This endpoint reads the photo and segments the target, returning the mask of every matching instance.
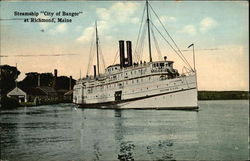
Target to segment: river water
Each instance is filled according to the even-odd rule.
[[[200,112],[190,111],[147,110],[120,110],[80,109],[71,104],[64,104],[33,107],[27,107],[19,108],[15,110],[1,111],[1,159],[13,161],[51,161],[58,160],[62,161],[75,160],[147,160],[249,160],[249,109],[247,100],[239,101],[232,100],[230,101],[199,101]]]

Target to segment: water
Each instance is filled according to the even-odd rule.
[[[187,111],[147,110],[112,110],[90,109],[77,109],[74,105],[68,104],[63,104],[47,106],[20,108],[16,110],[5,111],[1,111],[1,160],[8,160],[26,161],[35,160],[40,161],[59,160],[149,160],[249,160],[249,144],[248,140],[249,130],[249,112],[248,101],[237,101],[203,101],[199,102],[200,112]]]

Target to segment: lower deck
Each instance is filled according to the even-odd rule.
[[[78,96],[81,99],[75,99],[75,103],[84,107],[110,108],[159,108],[163,107],[174,108],[179,106],[192,109],[197,108],[197,95],[196,78],[195,73],[194,75],[184,76],[171,79],[161,79],[150,81],[145,81],[133,84],[126,84],[126,81],[123,82],[115,88],[110,87],[109,89],[89,92],[89,88],[83,88],[82,93],[82,98]],[[185,102],[183,103],[176,103],[178,102]],[[182,101],[186,99],[188,101]]]

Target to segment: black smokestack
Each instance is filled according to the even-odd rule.
[[[120,59],[120,66],[122,69],[125,65],[125,54],[124,45],[124,41],[122,40],[119,41],[119,45]]]
[[[73,89],[72,88],[72,76],[70,76],[69,83],[69,90]]]
[[[133,62],[132,61],[132,45],[131,41],[126,41],[127,51],[127,52],[128,66],[132,66]]]
[[[37,85],[39,88],[40,84],[40,74],[38,74],[38,85]]]
[[[96,65],[94,65],[94,78],[96,78]]]
[[[56,86],[57,82],[57,69],[54,69],[54,74],[53,87],[55,90],[57,88],[57,84]]]
[[[54,76],[56,79],[57,75],[57,69],[54,69]]]

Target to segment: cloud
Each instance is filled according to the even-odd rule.
[[[133,17],[135,18],[131,18],[131,23],[138,24],[139,22],[139,18],[137,17]]]
[[[100,19],[104,20],[108,20],[110,17],[110,11],[105,8],[98,8],[97,7],[96,12]]]
[[[56,28],[57,32],[65,32],[66,31],[68,27],[66,23],[65,23],[58,25]]]
[[[127,22],[131,22],[131,19],[130,19],[133,15],[134,14],[138,7],[137,3],[133,3],[129,2],[125,3],[126,2],[117,2],[119,3],[115,3],[110,9],[110,13],[116,22],[122,23]]]
[[[83,27],[81,26],[76,26],[75,29],[76,32],[81,32],[83,29]]]
[[[63,33],[67,31],[68,27],[69,26],[65,23],[63,23],[58,25],[53,29],[49,30],[49,33],[53,35],[59,33]]]
[[[207,18],[202,19],[200,23],[200,28],[199,28],[201,32],[205,32],[217,26],[217,21],[210,17],[205,17]]]
[[[48,27],[50,23],[48,22],[38,22],[38,25],[43,29],[49,28]],[[48,16],[44,16],[43,14],[38,14],[40,15],[36,18],[46,19],[50,19],[52,17]]]
[[[91,41],[93,30],[94,32],[94,28],[93,27],[89,27],[85,29],[80,37],[77,38],[77,41],[80,42],[87,42]]]
[[[192,35],[196,35],[197,31],[195,26],[193,25],[186,25],[186,27],[185,25],[181,31],[183,33],[185,33],[194,36]]]
[[[160,20],[163,24],[169,22],[175,22],[176,20],[176,18],[171,16],[160,16],[159,20],[160,18]]]
[[[176,22],[176,18],[172,16],[161,16],[160,16],[158,21],[158,19],[154,21],[155,23],[155,25],[160,26],[162,22],[163,25],[171,22]],[[161,23],[159,21],[160,19]]]
[[[107,32],[108,31],[116,31],[115,26],[121,24],[126,23],[130,23],[135,24],[139,23],[139,19],[135,13],[138,9],[138,5],[137,3],[127,2],[118,2],[108,8],[97,8],[96,11],[97,17],[99,18],[98,23],[98,30],[100,34],[103,34]],[[93,32],[94,31],[93,28],[94,25],[93,25],[86,28],[85,28],[81,35],[81,36],[76,39],[77,42],[85,43],[89,43],[87,42],[91,41],[91,35]],[[106,33],[106,36],[109,36],[109,40],[110,38],[110,36],[108,35]]]

